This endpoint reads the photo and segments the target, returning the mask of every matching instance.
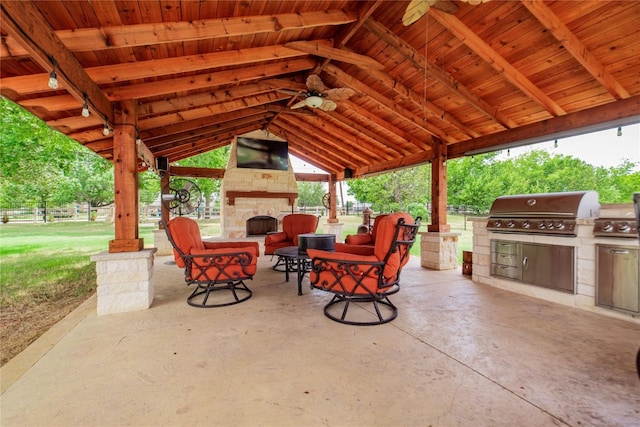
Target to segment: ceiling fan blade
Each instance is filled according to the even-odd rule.
[[[408,6],[402,19],[404,26],[408,26],[420,19],[420,18],[426,14],[431,6],[436,3],[437,0],[412,0]]]
[[[324,98],[322,104],[317,108],[319,109],[326,112],[333,111],[337,108],[337,104],[336,103],[332,101]]]
[[[310,91],[314,91],[320,93],[324,92],[325,88],[324,84],[319,76],[315,74],[310,74],[312,75],[309,75],[306,81],[307,86]]]
[[[491,0],[459,0],[466,3],[468,3],[475,6],[476,5],[490,1]]]
[[[335,88],[327,90],[326,94],[328,99],[337,101],[346,100],[353,96],[356,92],[350,88]]]
[[[305,92],[298,91],[287,89],[276,89],[276,92],[289,95],[296,96],[301,96],[305,94]]]
[[[458,8],[452,1],[448,0],[437,0],[433,5],[434,8],[438,9],[447,13],[453,14],[457,12]],[[479,1],[477,0],[469,0],[472,1]]]
[[[182,188],[183,191],[189,192],[192,186],[193,186],[193,183],[194,182],[186,180]]]
[[[306,106],[306,100],[302,100],[295,104],[290,107],[292,109],[296,109],[301,108],[305,106]]]

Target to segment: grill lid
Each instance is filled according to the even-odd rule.
[[[579,191],[577,192],[564,192],[500,196],[494,201],[490,210],[490,218],[546,218],[575,219],[598,218],[600,207],[598,199],[598,193],[594,191]]]

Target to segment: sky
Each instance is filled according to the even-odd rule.
[[[640,124],[622,127],[622,136],[617,136],[617,128],[566,138],[559,138],[556,146],[554,140],[522,147],[510,149],[508,154],[505,149],[500,156],[518,156],[535,149],[546,150],[553,155],[560,155],[571,156],[582,160],[594,166],[608,168],[620,165],[626,159],[636,164],[635,170],[640,171]],[[295,172],[314,173],[325,173],[321,170],[291,155],[292,166]]]

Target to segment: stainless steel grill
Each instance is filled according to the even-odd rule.
[[[624,215],[620,217],[605,217],[596,219],[595,222],[593,232],[594,236],[599,237],[615,237],[634,238],[638,237],[638,224],[634,216],[633,207],[630,207],[628,212]]]
[[[507,233],[547,234],[572,237],[576,235],[576,229],[577,219],[598,218],[600,210],[600,205],[598,199],[598,193],[594,191],[582,191],[578,192],[546,193],[537,194],[500,196],[493,202],[487,224],[487,229],[494,232]]]

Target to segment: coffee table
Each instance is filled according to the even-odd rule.
[[[305,250],[300,252],[298,246],[289,246],[274,250],[274,254],[283,259],[285,263],[285,279],[287,283],[289,280],[289,273],[294,271],[293,266],[294,262],[296,263],[298,295],[302,295],[302,281],[306,272],[310,270],[310,259]]]

